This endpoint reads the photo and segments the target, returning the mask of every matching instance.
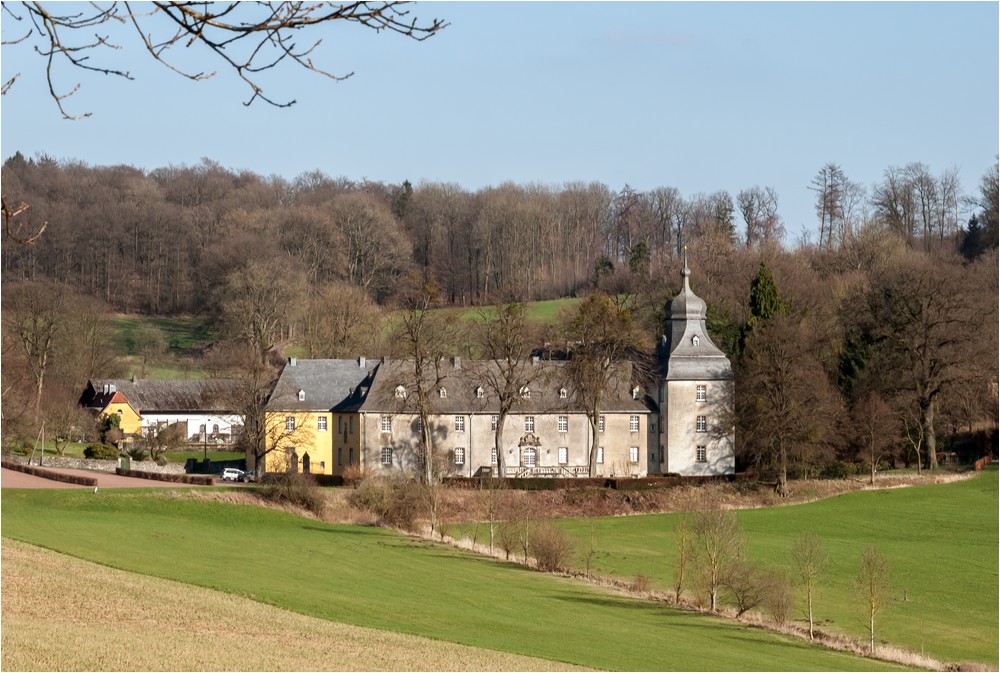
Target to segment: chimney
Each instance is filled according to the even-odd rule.
[[[288,362],[289,366],[294,367],[295,367],[297,363],[297,359],[294,357],[289,357]]]
[[[115,393],[116,391],[116,385],[114,384],[109,384],[108,388],[109,388],[108,392],[111,393]]]
[[[365,356],[360,356],[358,359],[359,367],[361,368],[365,368],[366,366],[366,360]]]
[[[534,365],[538,365],[540,358],[538,355],[533,355],[532,358],[532,364]]]
[[[103,393],[105,394],[109,394],[109,384],[104,384],[103,389]]]

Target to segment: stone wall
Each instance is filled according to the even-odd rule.
[[[120,465],[120,460],[96,460],[54,456],[47,454],[43,457],[42,466],[69,469],[82,469],[109,472],[114,472]],[[162,466],[153,461],[130,461],[130,470],[167,474],[185,474],[184,464],[171,462]],[[15,463],[28,464],[28,458],[23,456],[9,456],[8,460]],[[36,457],[31,464],[38,465],[38,458]]]

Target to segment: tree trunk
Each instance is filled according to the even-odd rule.
[[[505,460],[502,441],[506,417],[507,413],[502,412],[498,415],[497,428],[495,435],[495,447],[497,459],[496,475],[493,477],[505,477]]]
[[[589,455],[588,475],[592,478],[597,476],[596,472],[598,443],[599,439],[598,434],[598,416],[596,411],[589,415],[589,419],[591,428],[591,445]]]
[[[814,640],[814,631],[813,608],[813,592],[811,584],[807,591],[808,618],[809,622],[809,634],[810,640]]]
[[[931,400],[921,404],[921,416],[928,458],[928,469],[935,470],[938,468],[938,463],[936,451],[936,437],[934,427],[934,418],[935,412],[934,405],[934,401]]]

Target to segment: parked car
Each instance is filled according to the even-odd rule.
[[[225,468],[221,475],[222,480],[227,481],[242,481],[245,473],[241,470],[236,468]]]
[[[244,472],[241,478],[241,481],[248,482],[256,482],[256,473],[255,469],[251,469],[251,470]]]

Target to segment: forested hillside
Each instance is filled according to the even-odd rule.
[[[668,186],[645,192],[593,183],[552,186],[505,184],[472,192],[451,184],[387,184],[308,173],[292,180],[229,170],[213,162],[145,171],[127,166],[102,167],[15,155],[4,164],[2,178],[7,230],[23,240],[47,226],[34,243],[18,243],[8,236],[3,244],[3,440],[35,434],[39,417],[67,417],[88,377],[124,374],[113,315],[197,316],[213,338],[187,351],[208,372],[247,371],[249,360],[237,354],[241,344],[262,357],[253,367],[271,368],[290,346],[307,358],[406,352],[385,317],[408,303],[414,288],[423,288],[427,305],[468,307],[598,294],[611,296],[636,329],[635,345],[652,352],[662,328],[664,302],[678,289],[682,250],[687,246],[694,290],[709,303],[709,327],[738,370],[736,421],[742,465],[810,473],[837,460],[871,463],[920,455],[933,466],[936,436],[995,426],[997,395],[997,165],[986,169],[974,194],[960,194],[955,172],[936,174],[922,164],[886,168],[882,182],[868,186],[853,182],[833,163],[802,179],[816,193],[816,231],[793,246],[783,245],[779,198],[771,187],[752,186],[738,193],[684,194]],[[575,342],[573,315],[530,335],[532,345]],[[165,338],[155,327],[130,332],[132,353],[163,353]],[[475,339],[454,334],[443,347],[455,354],[475,353]],[[250,372],[261,387],[273,370]]]

